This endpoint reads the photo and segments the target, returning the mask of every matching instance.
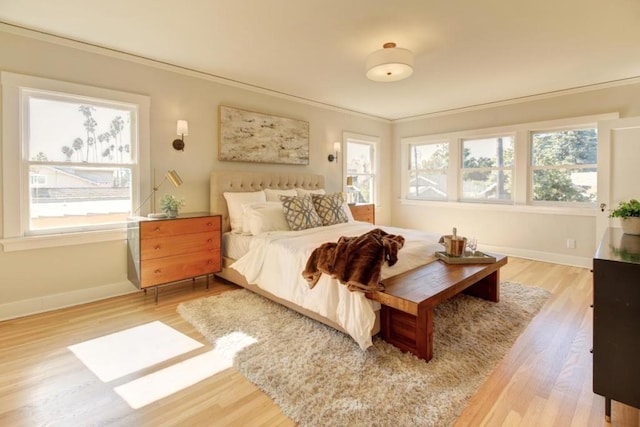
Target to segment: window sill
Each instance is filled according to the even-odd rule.
[[[425,206],[477,211],[481,210],[520,213],[529,213],[555,215],[584,216],[595,217],[598,212],[597,208],[589,208],[583,207],[579,208],[573,207],[536,206],[530,205],[520,205],[492,203],[476,203],[448,201],[432,201],[409,199],[400,199],[400,203],[403,205]]]
[[[96,231],[60,234],[41,236],[33,236],[2,239],[0,240],[5,252],[9,252],[38,249],[95,243],[122,240],[126,240],[126,228],[115,229]]]

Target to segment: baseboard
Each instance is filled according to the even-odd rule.
[[[560,254],[516,248],[486,245],[482,245],[482,251],[499,253],[511,256],[538,261],[546,262],[565,265],[592,269],[592,258],[589,258]]]
[[[58,309],[90,302],[135,292],[139,290],[133,284],[128,281],[121,281],[123,282],[109,284],[90,288],[38,297],[6,303],[0,305],[0,321],[17,318]]]

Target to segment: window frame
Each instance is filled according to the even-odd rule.
[[[516,142],[517,136],[515,132],[501,132],[492,134],[477,134],[473,136],[469,136],[458,138],[460,146],[459,152],[458,173],[458,178],[459,186],[457,190],[458,194],[456,199],[461,202],[470,203],[484,203],[502,205],[510,205],[515,203],[513,191],[510,199],[473,199],[464,197],[463,189],[464,183],[463,176],[465,172],[472,169],[475,171],[511,171],[512,180],[515,180],[515,168],[517,152],[516,147]],[[500,137],[511,137],[513,141],[513,145],[514,157],[511,166],[507,167],[468,168],[464,168],[464,142],[467,141],[497,138]],[[512,189],[515,189],[515,181],[512,185]]]
[[[343,132],[344,157],[343,168],[343,174],[345,177],[343,185],[343,191],[347,191],[345,186],[347,176],[369,176],[373,182],[373,192],[372,196],[373,200],[369,203],[373,203],[376,207],[380,206],[379,184],[378,179],[379,173],[380,137],[347,132]],[[372,172],[367,174],[361,173],[352,174],[348,173],[347,168],[348,161],[349,143],[353,143],[369,145],[373,147]]]
[[[564,204],[557,202],[541,204],[531,204],[529,198],[532,190],[529,177],[531,160],[530,141],[530,132],[541,129],[548,130],[567,128],[581,128],[593,126],[597,126],[599,121],[617,119],[620,113],[605,113],[596,115],[575,117],[537,122],[523,123],[490,128],[468,130],[445,133],[406,137],[400,137],[401,182],[400,203],[408,205],[420,205],[458,207],[465,209],[474,209],[481,206],[485,209],[498,211],[511,210],[519,212],[533,212],[538,213],[583,215],[594,216],[597,208],[590,206],[578,205],[574,203]],[[465,200],[460,199],[461,191],[462,140],[514,134],[513,185],[513,202],[507,204],[503,203]],[[408,145],[418,143],[422,141],[439,141],[447,140],[451,142],[450,149],[450,166],[448,184],[450,190],[448,200],[444,201],[430,201],[408,198],[408,192],[409,172]]]
[[[52,230],[48,233],[31,234],[29,228],[29,171],[25,148],[25,114],[28,114],[28,92],[50,93],[77,100],[103,100],[112,105],[120,103],[137,106],[137,137],[131,148],[132,169],[131,188],[131,206],[137,206],[142,188],[150,190],[149,170],[150,108],[150,97],[142,95],[7,72],[1,72],[0,79],[2,85],[3,125],[2,137],[3,171],[3,238],[0,242],[6,251],[76,244],[91,242],[117,240],[125,238],[126,222],[105,226],[96,226],[81,230]]]
[[[539,170],[566,169],[580,169],[595,168],[597,173],[598,167],[598,163],[594,164],[568,165],[568,164],[548,166],[539,166],[537,167],[533,165],[533,137],[534,133],[548,133],[591,128],[595,128],[596,132],[598,131],[598,124],[597,123],[587,123],[555,127],[550,127],[531,129],[528,133],[528,156],[529,160],[528,165],[528,179],[527,204],[534,206],[560,206],[584,208],[595,208],[597,202],[565,202],[558,201],[536,200],[533,199],[534,185],[534,171]]]
[[[407,144],[403,146],[403,150],[406,150],[407,162],[407,170],[406,185],[405,189],[407,198],[413,200],[438,201],[443,201],[448,200],[450,193],[451,193],[449,185],[449,172],[451,165],[451,155],[452,145],[449,140],[443,140],[436,139],[432,140],[420,140],[413,142],[407,142]],[[410,196],[409,186],[411,181],[411,173],[414,172],[419,173],[419,171],[438,171],[435,169],[412,169],[410,155],[411,157],[412,148],[418,146],[436,145],[437,144],[447,144],[449,159],[446,168],[443,168],[447,182],[446,191],[444,197],[438,198],[422,198],[417,196],[413,197]]]

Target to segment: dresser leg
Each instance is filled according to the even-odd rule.
[[[209,276],[211,275],[207,274],[206,277],[206,288],[208,291],[209,287]]]
[[[605,421],[610,423],[611,421],[611,399],[607,397],[605,397]]]
[[[155,295],[155,304],[159,303],[158,302],[158,286],[156,286],[154,287]]]

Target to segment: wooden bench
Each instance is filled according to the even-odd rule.
[[[386,279],[381,282],[385,287],[385,291],[367,294],[367,297],[381,303],[381,335],[383,339],[404,351],[410,352],[427,361],[433,357],[433,310],[434,306],[462,292],[494,302],[499,302],[499,269],[509,261],[505,255],[497,255],[495,264],[449,264],[438,260]]]

